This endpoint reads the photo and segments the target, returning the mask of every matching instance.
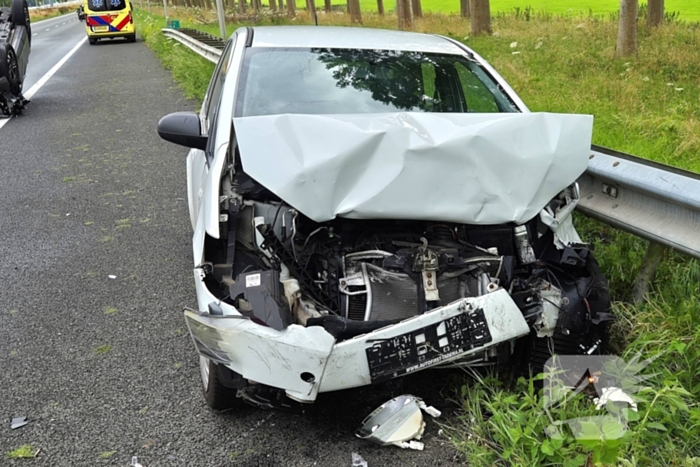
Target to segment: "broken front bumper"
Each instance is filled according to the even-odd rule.
[[[214,302],[222,309],[223,316],[186,310],[185,315],[191,335],[200,354],[228,367],[245,378],[273,387],[284,389],[289,397],[300,402],[309,403],[315,400],[319,392],[327,392],[372,384],[462,358],[527,334],[530,330],[519,309],[505,290],[501,289],[483,296],[463,299],[392,325],[339,343],[320,326],[305,327],[293,324],[281,332],[256,323],[238,313],[233,306],[218,301],[203,284],[201,270],[195,270],[197,293],[200,309],[207,309],[208,304]]]

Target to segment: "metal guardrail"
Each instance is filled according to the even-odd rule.
[[[163,28],[162,32],[165,36],[176,40],[211,62],[217,63],[222,53],[225,43],[221,39],[193,29],[179,29]]]
[[[579,210],[586,215],[650,241],[675,249],[700,260],[700,174],[687,171],[597,146],[593,146],[588,169],[579,179],[580,195]]]
[[[690,172],[598,146],[593,146],[588,169],[578,180],[580,191],[579,211],[588,216],[647,240],[679,251],[700,260],[700,174]],[[198,41],[197,35],[204,35],[223,44],[221,40],[194,30],[187,30],[187,34],[174,34],[177,30],[163,29],[164,32],[214,63],[218,62],[221,51]],[[200,51],[207,46],[206,56]]]

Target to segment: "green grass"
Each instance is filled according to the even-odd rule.
[[[700,466],[700,352],[700,264],[674,252],[667,253],[647,303],[636,307],[629,304],[630,290],[647,246],[644,241],[579,215],[575,220],[582,237],[592,242],[601,267],[609,279],[618,321],[613,330],[614,349],[625,358],[641,351],[644,357],[659,356],[646,371],[654,375],[638,398],[639,412],[622,441],[583,444],[570,437],[552,442],[543,431],[550,421],[542,417],[543,400],[529,381],[503,374],[462,379],[449,392],[461,409],[446,430],[472,466],[545,465]],[[493,37],[470,38],[469,24],[455,15],[429,15],[417,21],[415,30],[443,34],[462,41],[485,57],[508,81],[532,110],[594,114],[594,142],[637,155],[700,172],[700,40],[697,24],[674,22],[651,32],[640,23],[639,54],[624,60],[613,59],[617,27],[608,17],[559,17],[547,14],[523,15],[495,15]],[[156,49],[171,69],[187,69],[175,77],[196,98],[202,98],[212,66],[188,67],[193,55],[152,36],[147,43],[159,41]],[[565,419],[592,414],[591,401],[581,396],[555,414]],[[396,17],[364,14],[364,26],[396,28]],[[175,10],[187,23],[216,34],[218,29],[214,21],[197,25],[197,15]],[[350,25],[346,15],[319,15],[319,24]],[[289,19],[260,18],[261,24],[285,24]],[[309,17],[301,12],[293,24],[309,23]],[[228,24],[230,32],[244,23]],[[154,18],[151,22],[160,24],[163,18]]]
[[[110,345],[102,345],[97,347],[92,351],[96,354],[105,354],[110,352],[114,348]]]
[[[44,9],[30,10],[30,20],[32,23],[72,13],[75,14],[78,6],[60,6],[60,7]]]
[[[164,67],[171,71],[174,78],[178,82],[187,98],[202,99],[207,88],[214,66],[211,62],[193,53],[189,49],[174,41],[166,39],[159,30],[164,26],[165,21],[163,17],[148,14],[144,11],[136,10],[135,15],[135,22],[139,33],[145,40],[148,46],[154,50],[163,63]],[[183,21],[182,27],[187,27],[187,22]]]
[[[592,15],[606,18],[619,11],[619,0],[490,0],[491,12],[493,16],[512,13],[517,9],[522,11],[529,9],[536,14],[544,13],[553,15],[578,17]],[[667,14],[677,13],[679,19],[687,21],[700,21],[700,3],[696,0],[665,0],[665,10]],[[423,12],[446,13],[459,13],[459,0],[422,0]],[[377,12],[377,0],[360,0],[361,12]],[[347,2],[340,0],[332,0],[333,8],[344,8]],[[385,0],[384,5],[387,12],[394,10],[394,2]],[[305,0],[297,0],[297,9],[303,9],[307,6]],[[322,9],[324,4],[322,0],[316,0],[317,9]],[[269,6],[269,0],[262,0],[264,6]],[[640,0],[640,5],[645,5],[646,1]],[[177,19],[176,14],[172,17]]]
[[[538,12],[545,12],[560,15],[605,15],[619,11],[619,0],[490,0],[492,14],[503,13],[511,13],[517,8],[522,10],[529,7]],[[700,3],[695,0],[665,0],[665,7],[667,12],[680,12],[680,19],[691,20],[700,20]],[[425,12],[439,12],[444,13],[459,12],[459,2],[455,0],[422,0],[422,7]],[[361,0],[361,10],[366,11],[376,11],[377,5],[376,0]],[[393,2],[385,2],[385,8],[393,10]],[[297,3],[301,6],[305,5],[304,1]]]
[[[23,445],[18,448],[14,450],[7,453],[7,457],[11,459],[33,458],[36,457],[36,452],[34,448],[30,445]]]

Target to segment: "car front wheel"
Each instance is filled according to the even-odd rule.
[[[205,400],[208,406],[216,410],[230,409],[240,407],[244,405],[243,399],[237,397],[237,389],[230,386],[235,386],[235,382],[239,381],[240,376],[223,366],[218,364],[207,358],[199,355],[200,372]],[[229,380],[228,385],[223,381]]]

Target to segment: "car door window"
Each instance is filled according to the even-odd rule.
[[[461,63],[455,63],[455,67],[462,89],[467,106],[468,112],[487,113],[493,113],[502,112],[492,92],[485,86],[483,82],[479,80],[475,73],[468,69]]]
[[[226,47],[222,53],[222,57],[215,70],[206,95],[202,109],[203,121],[204,124],[203,129],[204,134],[209,134],[214,122],[217,109],[220,104],[220,100],[225,81],[228,74],[234,41],[233,40],[228,42]]]
[[[450,66],[438,66],[434,63],[428,62],[423,62],[422,67],[423,87],[424,93],[422,110],[430,112],[466,112],[464,99],[459,88],[460,84],[454,73],[454,69]]]

